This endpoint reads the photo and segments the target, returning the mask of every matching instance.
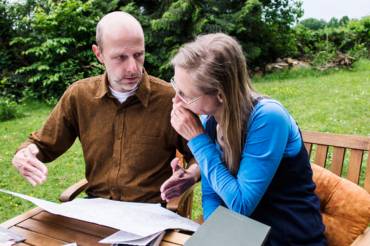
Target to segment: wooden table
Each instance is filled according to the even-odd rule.
[[[45,245],[49,246],[58,245],[63,245],[69,243],[75,242],[79,245],[108,245],[106,244],[99,244],[98,241],[112,234],[118,230],[111,228],[95,224],[74,219],[49,213],[37,207],[7,221],[1,224],[2,227],[9,228],[10,230],[22,235],[26,238],[26,241],[16,245]],[[162,241],[161,246],[177,246],[185,244],[183,243],[191,236],[180,232],[173,231],[167,232]]]

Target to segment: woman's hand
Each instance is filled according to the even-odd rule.
[[[204,131],[201,123],[199,118],[190,111],[179,104],[174,102],[172,111],[171,112],[171,124],[174,129],[185,139],[189,141],[191,139],[203,133]]]

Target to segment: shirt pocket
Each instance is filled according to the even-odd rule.
[[[142,135],[131,139],[133,140],[130,143],[130,147],[128,148],[125,156],[127,160],[126,164],[129,172],[133,172],[133,175],[136,175],[140,173],[142,177],[158,177],[157,174],[163,172],[163,168],[168,165],[168,168],[170,168],[169,162],[171,155],[171,153],[161,137],[146,136]]]

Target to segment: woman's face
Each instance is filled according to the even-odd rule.
[[[198,115],[216,115],[221,111],[222,107],[222,103],[217,94],[213,95],[205,94],[199,90],[196,86],[197,81],[193,81],[189,71],[175,65],[175,72],[172,84],[176,92],[174,100],[175,103],[180,105]]]

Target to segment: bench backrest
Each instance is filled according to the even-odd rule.
[[[344,177],[353,182],[365,188],[370,194],[370,160],[369,156],[370,144],[370,137],[351,135],[334,134],[317,132],[302,131],[303,138],[305,146],[310,156],[311,162],[324,167],[328,169],[339,176]]]

